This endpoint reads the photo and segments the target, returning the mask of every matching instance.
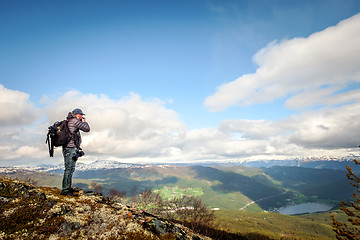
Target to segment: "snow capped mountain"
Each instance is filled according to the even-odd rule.
[[[238,162],[238,164],[249,167],[262,167],[285,166],[290,166],[310,168],[315,168],[319,169],[323,168],[345,170],[347,165],[353,164],[353,159],[359,159],[359,156],[349,155],[350,156],[341,157],[319,156],[305,157],[301,157],[292,159],[276,160],[261,160],[255,161],[251,160],[249,161],[245,160],[245,161]]]
[[[343,157],[319,156],[292,158],[294,159],[274,160],[256,160],[258,161],[250,160],[234,161],[217,163],[213,162],[209,163],[203,162],[188,164],[188,165],[229,165],[227,164],[236,165],[242,165],[248,167],[267,167],[265,168],[276,166],[289,166],[321,169],[321,168],[345,170],[347,165],[353,164],[353,159],[360,159],[360,156],[351,155]],[[86,163],[79,161],[76,165],[76,171],[83,171],[100,170],[122,168],[142,168],[150,165],[148,164],[138,164],[126,163],[110,160],[99,160],[90,163]],[[63,171],[64,167],[63,163],[58,165],[40,165],[36,167],[17,166],[11,167],[0,167],[0,173],[12,173],[26,170],[27,171],[61,172]],[[162,164],[153,164],[156,165],[169,165],[164,163]],[[179,163],[178,165],[187,165],[183,163]],[[170,165],[177,165],[177,163],[174,163]]]
[[[105,160],[103,161],[99,160],[94,162],[88,163],[78,162],[76,165],[76,171],[82,171],[99,170],[110,169],[123,168],[144,167],[144,165],[138,164],[123,163],[115,161]],[[58,172],[63,171],[64,167],[63,163],[58,165],[42,165],[35,167],[16,166],[12,167],[0,167],[0,173],[5,173],[9,174],[21,171],[27,171]]]
[[[76,170],[79,171],[98,170],[107,169],[124,168],[143,167],[143,165],[137,164],[123,163],[115,161],[107,160],[101,161],[103,160],[97,160],[97,161],[90,163],[83,163],[79,162],[76,167]]]

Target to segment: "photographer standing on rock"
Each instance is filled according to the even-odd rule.
[[[77,108],[70,112],[67,117],[68,127],[72,138],[67,145],[63,147],[63,152],[65,167],[62,185],[61,195],[78,196],[75,192],[76,190],[72,188],[72,176],[75,169],[76,162],[78,158],[84,155],[84,153],[80,147],[81,143],[81,139],[80,130],[86,132],[90,132],[90,127],[85,118],[83,113],[81,109]]]

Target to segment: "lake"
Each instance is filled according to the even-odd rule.
[[[283,207],[279,209],[279,213],[287,215],[303,214],[308,213],[322,212],[331,210],[333,207],[332,205],[320,203],[301,203],[303,204],[292,205]]]

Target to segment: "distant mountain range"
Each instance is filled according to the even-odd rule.
[[[90,163],[86,163],[79,161],[76,166],[76,171],[103,170],[107,169],[128,168],[132,168],[134,167],[139,168],[151,165],[159,165],[157,166],[166,165],[197,166],[235,166],[239,165],[248,167],[263,168],[268,168],[276,166],[289,166],[306,168],[325,169],[346,170],[346,166],[355,166],[353,161],[356,157],[359,160],[360,156],[350,155],[352,156],[340,157],[321,156],[319,157],[307,157],[290,159],[280,160],[245,160],[239,161],[217,162],[210,161],[208,162],[179,163],[156,163],[152,164],[142,163],[137,164],[120,162],[111,160],[99,160]],[[58,165],[39,165],[36,167],[0,167],[0,172],[12,172],[22,170],[54,172],[63,172],[63,164]]]
[[[83,189],[88,189],[92,181],[102,184],[104,193],[108,193],[113,189],[133,195],[148,189],[154,189],[173,194],[179,194],[197,191],[209,207],[228,210],[235,209],[245,209],[251,211],[276,211],[280,208],[287,205],[313,202],[328,203],[333,206],[337,206],[340,201],[352,198],[353,187],[348,183],[346,166],[350,166],[354,172],[360,171],[360,167],[353,162],[354,156],[339,159],[335,158],[311,158],[284,160],[214,163],[209,163],[186,165],[167,164],[152,165],[123,163],[114,161],[97,161],[89,163],[78,162],[74,176],[74,186]],[[24,169],[19,167],[5,168],[0,168],[0,175],[11,176],[31,176],[27,172],[32,170],[35,179],[45,185],[48,184],[61,183],[61,177],[64,170],[62,164],[55,166],[42,166]],[[36,172],[41,172],[47,178],[37,177]]]
[[[97,160],[97,161],[89,163],[84,163],[79,161],[76,165],[76,171],[84,171],[97,170],[114,169],[123,168],[142,167],[146,165],[139,164],[123,163],[115,161],[103,160],[105,161],[99,160]],[[44,164],[33,167],[16,166],[12,167],[0,167],[0,173],[11,173],[24,170],[30,171],[55,172],[59,172],[59,171],[63,172],[64,167],[63,164],[55,165],[42,165]]]
[[[346,165],[351,167],[355,165],[353,161],[355,158],[359,160],[359,156],[353,156],[339,157],[330,157],[326,156],[318,157],[307,157],[291,159],[283,160],[270,160],[250,161],[246,161],[236,162],[238,164],[249,167],[263,168],[267,168],[275,166],[288,166],[308,168],[323,169],[346,170]]]

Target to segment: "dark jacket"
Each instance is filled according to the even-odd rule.
[[[75,115],[71,112],[70,111],[67,117],[67,120],[69,120],[68,124],[69,132],[75,135],[75,139],[70,141],[67,145],[66,147],[72,148],[75,147],[80,147],[81,141],[81,135],[79,130],[81,130],[85,132],[89,132],[90,131],[90,127],[88,123],[87,122],[83,122],[77,119]]]

